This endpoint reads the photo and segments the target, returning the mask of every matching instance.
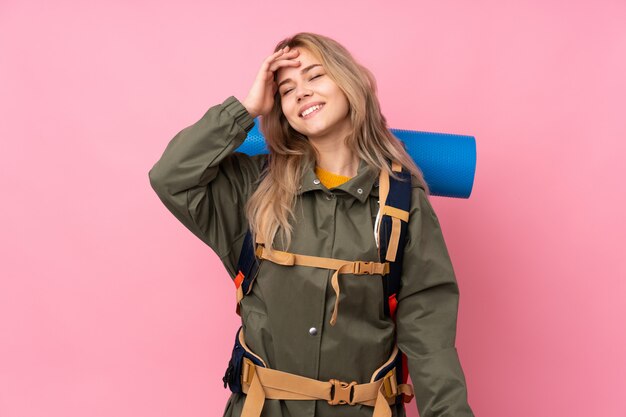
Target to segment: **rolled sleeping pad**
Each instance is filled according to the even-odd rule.
[[[407,151],[417,165],[421,169],[425,180],[429,186],[431,195],[458,198],[469,198],[473,186],[476,164],[476,145],[474,136],[395,129],[391,128],[390,132],[404,143]],[[258,128],[260,121],[257,116],[254,126],[243,143],[235,151],[251,155],[266,154],[270,151],[266,147],[264,137]]]

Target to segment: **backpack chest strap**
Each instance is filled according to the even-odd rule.
[[[256,256],[261,259],[265,259],[280,265],[291,266],[295,265],[321,268],[335,270],[331,280],[331,284],[335,292],[336,298],[332,316],[329,323],[334,326],[337,319],[339,302],[340,290],[338,279],[339,274],[372,275],[384,275],[389,273],[390,269],[388,262],[383,263],[368,261],[353,261],[331,258],[297,254],[274,249],[269,251],[262,245],[257,245]]]

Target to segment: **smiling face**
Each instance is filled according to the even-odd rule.
[[[278,69],[277,74],[278,94],[280,95],[282,111],[292,128],[309,138],[323,138],[334,137],[338,134],[344,136],[350,132],[351,122],[349,115],[350,106],[347,98],[341,89],[329,76],[319,60],[308,50],[301,47],[293,47],[300,52],[294,59],[301,62],[299,66],[282,67]]]

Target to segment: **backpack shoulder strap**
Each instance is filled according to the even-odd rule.
[[[383,171],[379,180],[379,197],[380,223],[378,229],[379,251],[381,261],[388,261],[390,265],[390,274],[383,276],[384,301],[385,313],[395,319],[395,312],[397,305],[396,296],[400,288],[401,282],[403,255],[406,242],[412,190],[410,171],[403,167],[398,163],[392,162],[392,170],[399,176],[400,180],[396,180]]]
[[[242,298],[250,292],[254,280],[258,272],[259,262],[255,254],[255,247],[250,229],[249,227],[246,233],[238,260],[237,269],[237,274],[234,281],[237,291],[237,302],[236,313],[240,316],[240,308],[239,304]],[[264,172],[269,162],[269,154],[266,154],[261,169],[261,175],[264,175]]]
[[[407,238],[408,223],[411,204],[412,187],[410,171],[394,162],[391,169],[399,176],[400,180],[395,180],[382,171],[379,181],[379,188],[380,224],[378,229],[379,251],[381,261],[384,259],[390,263],[390,273],[382,277],[383,286],[384,308],[385,314],[396,320],[397,296],[401,286],[402,266],[404,251]],[[396,376],[398,383],[406,383],[409,375],[408,360],[405,353],[401,353],[395,362]],[[404,404],[411,400],[410,396],[402,395]]]

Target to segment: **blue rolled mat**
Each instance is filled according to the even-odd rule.
[[[406,149],[422,172],[429,187],[431,195],[458,198],[469,198],[473,186],[476,164],[476,145],[474,136],[396,129],[390,129],[391,133],[399,139],[406,145]],[[258,128],[260,122],[257,116],[254,126],[243,143],[236,151],[250,155],[265,154],[269,152],[265,144],[265,140]]]

